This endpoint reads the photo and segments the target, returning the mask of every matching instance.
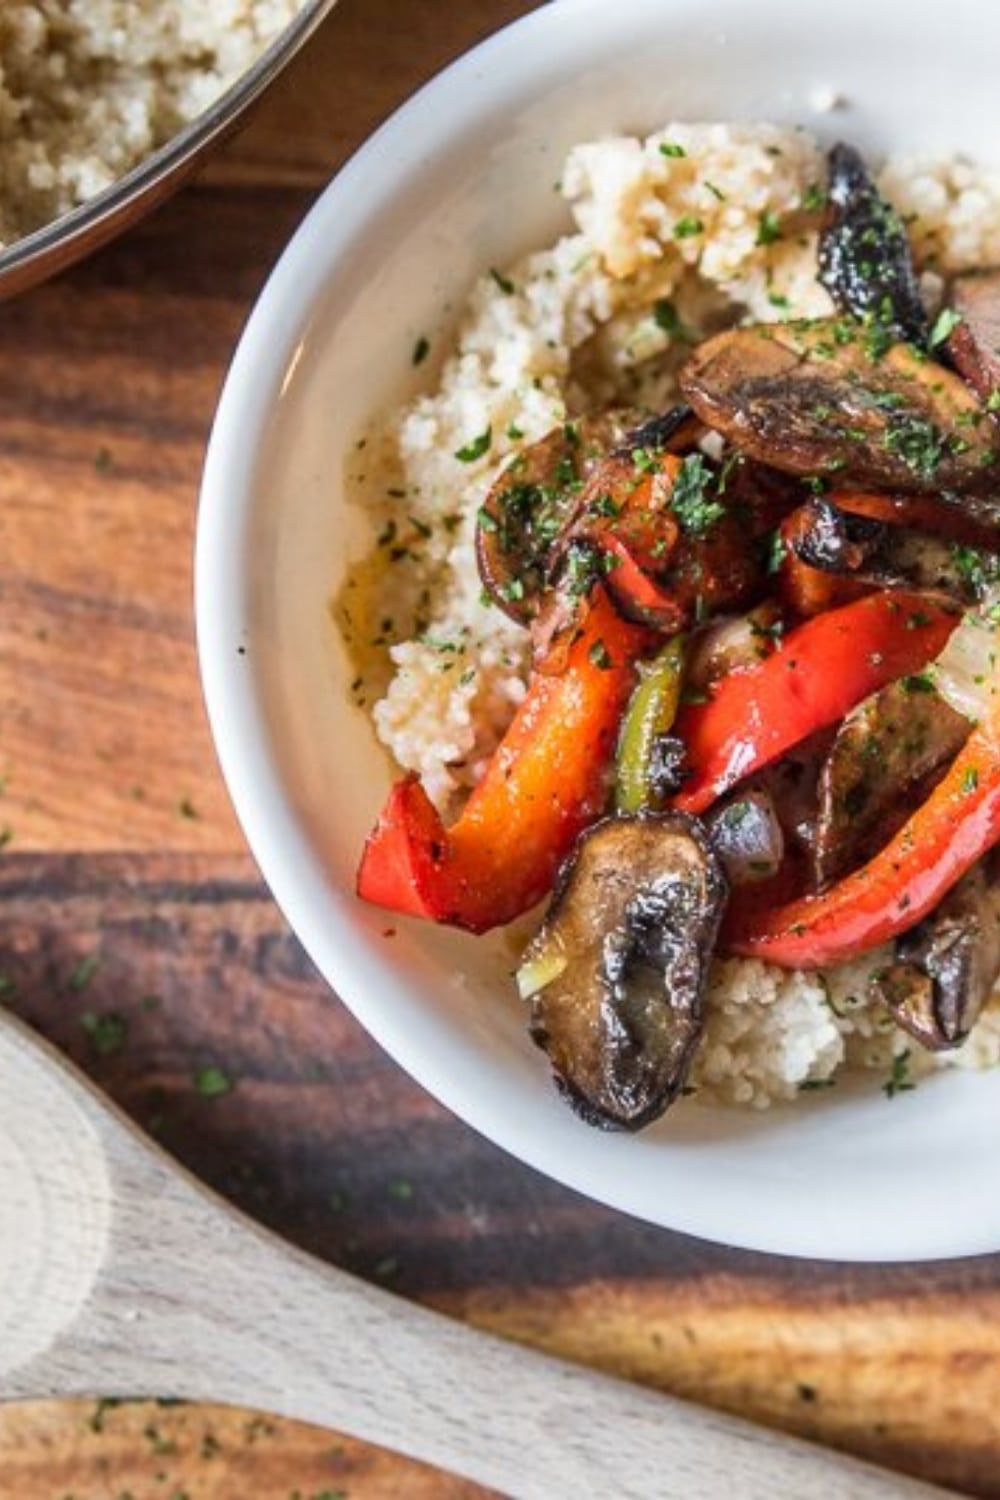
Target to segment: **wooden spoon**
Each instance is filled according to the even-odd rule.
[[[56,1052],[8,1017],[0,1016],[0,1398],[149,1394],[247,1406],[334,1427],[531,1500],[596,1494],[714,1500],[725,1491],[747,1500],[881,1500],[943,1493],[797,1440],[538,1354],[421,1309],[296,1251],[208,1192],[147,1140]]]

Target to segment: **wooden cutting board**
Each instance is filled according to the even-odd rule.
[[[190,189],[132,234],[69,276],[2,309],[0,339],[0,997],[73,1055],[130,1113],[208,1182],[309,1250],[472,1323],[985,1496],[1000,1497],[1000,1257],[930,1267],[848,1268],[737,1253],[641,1225],[594,1206],[510,1161],[441,1110],[382,1055],[319,982],[259,882],[227,804],[202,714],[191,627],[191,542],[200,462],[223,371],[256,291],[322,182],[388,111],[449,57],[529,7],[520,0],[345,0],[245,132]],[[244,1413],[142,1404],[35,1405],[0,1412],[0,1495],[3,1499],[264,1500],[473,1496],[475,1488],[339,1437]]]

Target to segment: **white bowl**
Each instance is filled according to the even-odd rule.
[[[999,140],[995,85],[1000,13],[990,0],[950,0],[947,9],[897,0],[560,0],[500,33],[433,81],[382,128],[330,186],[298,232],[265,289],[240,345],[220,405],[205,472],[198,540],[197,621],[206,696],[223,770],[253,852],[274,895],[320,971],[382,1045],[455,1114],[525,1162],[594,1198],[656,1223],[727,1243],[776,1252],[860,1260],[942,1257],[1000,1249],[1000,1076],[942,1075],[889,1102],[872,1082],[761,1115],[684,1106],[639,1137],[601,1134],[580,1123],[555,1096],[544,1057],[530,1044],[498,944],[391,918],[358,902],[352,891],[359,851],[391,779],[366,715],[349,704],[350,663],[329,619],[328,602],[345,570],[368,543],[362,518],[344,502],[344,458],[366,418],[414,388],[409,351],[424,331],[440,329],[477,274],[555,236],[566,220],[553,186],[568,146],[601,133],[650,130],[672,118],[793,121],[876,150],[929,147],[985,155]],[[842,100],[835,112],[816,116],[817,101]]]

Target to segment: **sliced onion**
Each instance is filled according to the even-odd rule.
[[[770,795],[762,790],[751,790],[734,798],[711,813],[707,821],[710,841],[723,863],[728,878],[735,887],[767,879],[777,873],[784,857],[784,835]]]
[[[757,665],[774,651],[781,633],[780,612],[775,604],[765,603],[743,616],[725,618],[710,625],[695,640],[688,664],[687,683],[690,688],[703,689],[733,672]]]
[[[1000,597],[984,603],[979,609],[966,613],[937,659],[932,670],[934,685],[952,708],[974,722],[983,720],[1000,705],[997,695],[1000,691]]]
[[[551,945],[538,952],[533,952],[534,945],[527,950],[528,955],[517,970],[515,976],[520,998],[525,1001],[532,998],[561,976],[568,966],[569,958],[564,951]]]

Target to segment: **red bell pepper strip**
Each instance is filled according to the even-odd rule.
[[[609,789],[608,773],[622,713],[636,681],[635,659],[650,642],[649,632],[622,619],[598,585],[561,675],[535,674],[522,705],[457,822],[446,829],[416,776],[408,776],[394,787],[363,852],[357,887],[361,898],[389,909],[478,932],[509,922],[540,900],[550,890],[557,868],[580,832],[604,811]]]
[[[930,798],[875,858],[821,895],[794,900],[767,913],[737,914],[723,942],[730,951],[788,967],[815,968],[840,963],[894,938],[923,919],[978,859],[1000,840],[1000,724],[994,719],[976,729]]]
[[[855,705],[887,683],[920,670],[941,651],[959,618],[946,607],[926,597],[902,592],[884,592],[870,595],[807,621],[784,637],[780,648],[760,663],[733,674],[714,686],[708,704],[687,707],[678,719],[676,731],[686,744],[692,775],[673,802],[677,809],[699,814],[741,779],[771,763],[816,731],[842,719]]]

